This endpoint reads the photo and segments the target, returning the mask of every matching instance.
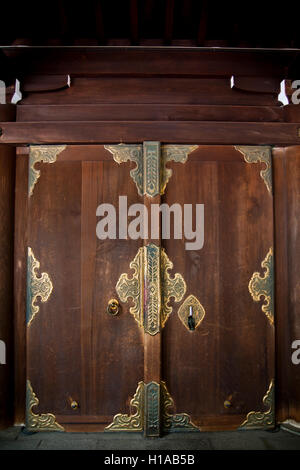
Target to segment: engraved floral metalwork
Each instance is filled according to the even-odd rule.
[[[264,297],[265,302],[262,306],[262,310],[267,317],[271,325],[274,325],[274,313],[273,298],[274,294],[273,291],[274,287],[273,274],[273,250],[271,246],[264,260],[262,261],[261,265],[265,270],[264,275],[262,278],[259,272],[254,272],[249,282],[248,288],[253,300],[257,302],[261,300],[261,297]]]
[[[135,183],[139,194],[142,196],[143,194],[143,180],[144,176],[143,167],[143,145],[127,145],[122,143],[117,145],[105,145],[104,148],[110,152],[113,156],[114,161],[119,164],[124,163],[128,161],[133,161],[136,165],[136,167],[130,171],[130,175]]]
[[[190,313],[190,308],[192,308],[192,312],[194,321],[194,330],[198,327],[203,320],[205,316],[205,310],[200,301],[193,295],[189,295],[185,300],[181,306],[180,306],[178,311],[178,315],[181,321],[187,330],[190,331],[188,320]]]
[[[143,315],[144,291],[143,287],[144,283],[144,247],[140,247],[138,251],[136,256],[130,264],[130,269],[135,270],[131,278],[128,277],[127,273],[122,273],[116,285],[116,291],[119,297],[122,302],[127,302],[131,298],[134,304],[129,310],[134,317],[140,327],[143,327],[144,321]]]
[[[187,413],[171,414],[167,411],[167,408],[174,408],[174,402],[167,388],[166,384],[163,380],[161,383],[162,399],[162,425],[163,431],[167,433],[171,432],[180,431],[199,431],[199,429],[191,420],[190,416]]]
[[[143,194],[154,197],[160,194],[160,142],[144,142],[143,147],[143,165],[144,169],[143,188]]]
[[[152,243],[144,247],[144,293],[145,297],[144,306],[144,331],[152,335],[154,335],[160,331],[161,303],[161,283],[160,263],[161,255],[160,257],[161,249]]]
[[[35,257],[31,248],[28,246],[27,271],[27,326],[29,327],[38,311],[39,311],[39,307],[35,303],[38,297],[40,298],[42,302],[46,302],[49,298],[51,294],[53,289],[53,285],[49,276],[47,273],[43,272],[39,278],[36,272],[40,267],[40,263]]]
[[[172,175],[172,169],[166,168],[166,163],[170,161],[185,163],[187,160],[189,154],[199,147],[196,145],[163,145],[162,147],[161,170],[160,175],[161,173],[161,182],[160,187],[161,187],[160,191],[161,195],[164,194],[167,184]]]
[[[260,171],[260,175],[264,182],[270,194],[272,194],[272,167],[271,146],[235,146],[235,148],[242,153],[246,162],[251,163],[265,163],[266,168]]]
[[[114,416],[112,423],[105,428],[105,431],[127,431],[134,432],[142,431],[144,427],[144,382],[140,381],[138,385],[137,389],[134,396],[130,402],[130,408],[131,412],[133,407],[136,409],[135,413],[127,414],[118,414]]]
[[[160,433],[160,385],[155,382],[151,382],[145,385],[145,413],[144,432],[147,437],[159,437]]]
[[[246,419],[239,428],[245,429],[243,428],[251,429],[262,428],[266,428],[273,427],[275,423],[275,403],[274,396],[275,394],[274,379],[272,379],[270,384],[268,390],[263,398],[263,404],[268,409],[264,413],[263,411],[255,412],[253,411],[248,413]]]
[[[30,380],[27,380],[26,399],[26,429],[34,431],[64,431],[64,429],[61,425],[56,422],[56,418],[53,414],[49,413],[45,414],[37,414],[33,413],[32,408],[39,405],[39,401],[37,397],[32,388]]]
[[[167,320],[172,311],[172,307],[168,305],[169,301],[173,296],[175,302],[180,302],[184,296],[186,291],[186,284],[184,279],[180,273],[176,273],[172,279],[168,271],[173,268],[173,264],[168,257],[164,249],[162,249],[161,252],[161,294],[162,302],[161,321],[161,325],[163,328]]]
[[[105,428],[105,431],[121,431],[138,432],[144,430],[145,435],[149,437],[158,437],[160,434],[160,426],[165,433],[180,431],[199,431],[199,429],[191,420],[190,416],[186,413],[174,414],[170,414],[166,408],[174,407],[174,402],[167,389],[166,383],[162,381],[161,384],[154,382],[150,382],[147,384],[140,380],[135,394],[130,403],[131,414],[118,414],[114,416],[112,423]],[[136,411],[132,412],[133,407]]]
[[[29,177],[28,192],[29,198],[33,194],[33,190],[40,176],[40,170],[35,170],[35,164],[39,162],[48,163],[53,163],[57,160],[57,155],[63,151],[67,147],[64,145],[57,146],[31,146],[29,156]]]
[[[198,147],[195,145],[164,145],[160,147],[160,142],[144,142],[144,145],[128,145],[124,144],[112,145],[105,145],[104,148],[111,152],[115,161],[120,164],[129,160],[135,162],[136,167],[129,172],[135,183],[140,196],[146,195],[153,197],[164,193],[167,184],[172,174],[172,170],[166,167],[167,162],[172,161],[185,163],[189,154]]]
[[[173,297],[177,303],[182,299],[186,291],[186,284],[181,274],[176,273],[173,278],[169,274],[168,270],[173,268],[173,264],[169,259],[164,250],[154,244],[150,244],[139,249],[137,254],[134,259],[130,264],[130,268],[134,270],[132,277],[128,277],[127,273],[122,273],[116,285],[116,290],[121,301],[126,302],[131,298],[134,304],[130,309],[130,312],[134,317],[140,327],[143,327],[145,332],[151,335],[157,334],[164,325],[172,311],[172,307],[168,305],[169,300]]]

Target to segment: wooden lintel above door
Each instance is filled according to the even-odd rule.
[[[53,122],[0,122],[2,133],[0,137],[0,143],[19,144],[51,144],[61,142],[68,144],[76,144],[115,143],[124,142],[129,143],[142,142],[146,140],[159,140],[163,142],[183,143],[192,143],[196,141],[200,144],[230,144],[263,145],[297,145],[300,141],[299,131],[300,123],[279,123],[269,122],[265,123],[249,122],[201,122],[192,121],[178,122],[154,121],[156,122],[142,121],[137,122],[113,121],[75,122],[67,121]]]

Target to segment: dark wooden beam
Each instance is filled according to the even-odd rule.
[[[52,74],[56,75],[70,74],[74,76],[130,75],[141,76],[155,76],[164,75],[175,76],[228,76],[234,75],[245,76],[269,76],[286,78],[287,68],[296,59],[297,51],[250,51],[234,50],[226,51],[217,49],[200,51],[196,48],[185,51],[167,48],[149,49],[109,48],[105,47],[101,48],[76,47],[72,48],[29,48],[3,50],[7,55],[18,54],[14,58],[16,66],[16,72],[23,75],[27,73],[34,74]]]
[[[174,0],[166,0],[165,15],[165,22],[164,41],[165,45],[170,45],[172,41],[173,30],[174,14]]]
[[[101,0],[95,0],[95,5],[94,10],[95,8],[95,14],[96,32],[97,36],[98,44],[101,45],[105,44],[105,31],[103,14],[103,10]]]
[[[206,37],[207,30],[208,16],[208,1],[206,0],[202,0],[201,5],[199,22],[197,38],[197,45],[200,46],[204,46]]]
[[[130,24],[131,44],[134,45],[138,45],[139,41],[139,23],[138,18],[139,20],[138,13],[138,0],[130,0]]]
[[[282,107],[270,106],[259,106],[195,105],[151,104],[105,104],[45,105],[37,104],[35,105],[17,106],[17,121],[21,122],[44,121],[103,121],[107,120],[114,121],[212,121],[271,122],[300,122],[300,113],[299,106],[295,105]]]
[[[300,144],[300,138],[299,133],[300,123],[277,123],[271,122],[267,123],[245,122],[216,122],[174,121],[170,122],[162,121],[151,122],[147,121],[131,122],[108,121],[80,122],[36,122],[16,123],[0,122],[1,134],[0,143],[20,144],[89,143],[115,143],[124,142],[129,143],[142,142],[148,140],[158,140],[162,142],[177,143],[210,144],[234,144],[257,145],[283,145]]]
[[[65,44],[71,44],[72,42],[70,36],[70,28],[67,11],[66,5],[64,0],[62,0],[58,2],[58,17],[60,33],[61,39],[64,45]]]

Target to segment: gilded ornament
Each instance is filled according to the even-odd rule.
[[[267,410],[266,412],[261,411],[257,412],[253,411],[248,413],[246,419],[239,428],[245,429],[244,428],[250,429],[265,428],[273,427],[275,423],[275,393],[274,380],[272,379],[270,384],[268,390],[263,398],[263,403]]]
[[[49,413],[45,414],[35,414],[32,410],[33,407],[38,406],[39,402],[37,397],[32,388],[30,380],[27,380],[26,399],[26,411],[27,409],[26,418],[26,428],[31,431],[38,431],[36,432],[45,431],[64,431],[64,429],[61,425],[56,422],[56,418],[53,414]]]
[[[171,432],[180,431],[199,431],[199,429],[191,420],[190,416],[186,413],[172,414],[167,411],[167,408],[174,408],[174,402],[170,394],[167,389],[166,383],[163,381],[161,382],[162,400],[162,425],[163,431],[167,433]]]
[[[265,163],[266,168],[260,171],[260,175],[264,182],[270,194],[272,194],[272,167],[271,146],[235,146],[235,149],[239,151],[243,154],[245,161],[249,163]]]
[[[263,296],[265,302],[262,306],[262,310],[267,317],[271,325],[274,325],[274,313],[273,298],[274,294],[273,267],[273,250],[271,246],[265,258],[261,264],[262,268],[266,270],[265,271],[263,277],[261,276],[259,272],[254,272],[249,282],[249,291],[254,301],[259,302]]]
[[[37,313],[39,312],[39,307],[35,303],[38,297],[40,298],[43,303],[47,302],[51,294],[53,289],[53,285],[49,276],[47,273],[43,272],[39,278],[36,272],[40,267],[40,263],[35,257],[31,248],[28,246],[27,271],[27,326],[29,327]]]
[[[105,428],[105,431],[127,431],[134,432],[142,431],[144,426],[144,382],[140,381],[138,385],[137,389],[134,396],[130,402],[130,408],[131,412],[133,407],[136,409],[135,413],[127,414],[118,414],[114,416],[112,423]]]
[[[203,320],[205,316],[205,310],[200,301],[193,295],[189,295],[185,300],[181,306],[180,306],[178,311],[178,315],[181,321],[187,330],[190,331],[188,319],[190,314],[190,310],[192,307],[192,311],[194,323],[194,330],[200,325]]]
[[[143,196],[143,188],[144,186],[143,181],[144,177],[143,164],[143,145],[127,145],[122,143],[117,145],[105,145],[104,148],[110,152],[113,156],[114,161],[119,164],[124,163],[128,161],[133,161],[136,165],[136,167],[130,171],[130,175],[135,183],[138,191],[139,195]]]
[[[29,177],[28,192],[29,198],[33,194],[33,190],[40,176],[40,170],[35,170],[35,164],[39,162],[48,163],[54,163],[57,159],[57,155],[63,151],[66,147],[64,144],[59,146],[31,146],[29,156]]]
[[[131,298],[134,304],[129,310],[140,327],[143,327],[144,322],[143,313],[143,304],[144,292],[143,287],[144,283],[143,279],[144,275],[144,247],[140,247],[138,251],[136,256],[130,264],[130,269],[135,270],[131,278],[128,277],[127,273],[122,273],[116,285],[116,291],[119,297],[122,302],[127,302]]]
[[[105,431],[121,431],[138,432],[143,431],[147,437],[158,437],[160,434],[160,422],[162,426],[162,430],[166,433],[178,431],[199,431],[199,428],[193,424],[189,415],[185,413],[175,414],[170,414],[166,409],[170,407],[174,407],[174,402],[167,389],[165,381],[159,384],[156,382],[150,382],[147,384],[141,381],[138,385],[136,392],[130,403],[131,414],[118,414],[113,418],[113,422],[105,428]],[[132,408],[135,408],[136,412],[132,412]]]
[[[160,194],[160,142],[144,142],[143,147],[143,158],[144,176],[143,180],[144,185],[143,190],[143,194],[152,197],[154,197]]]
[[[128,145],[124,144],[112,145],[104,145],[105,149],[112,153],[114,160],[119,164],[129,161],[133,161],[137,166],[129,172],[135,183],[140,196],[146,195],[150,197],[153,197],[164,193],[167,184],[172,174],[172,170],[166,167],[166,163],[170,161],[185,163],[189,154],[199,146],[193,145],[166,145],[160,146],[160,142],[144,142],[144,145]]]
[[[162,302],[161,321],[161,325],[163,328],[172,311],[172,307],[168,305],[169,301],[173,296],[175,302],[180,302],[184,296],[186,291],[186,285],[185,281],[183,277],[180,273],[176,273],[172,279],[168,271],[173,268],[173,264],[168,257],[164,249],[162,247],[161,252],[161,292]]]
[[[145,415],[144,430],[145,436],[150,437],[159,437],[160,433],[160,385],[154,381],[144,385],[145,391]]]
[[[116,285],[116,290],[121,301],[126,302],[131,298],[134,304],[130,309],[130,312],[134,317],[140,327],[143,327],[145,332],[151,335],[157,334],[164,325],[172,311],[172,307],[168,305],[169,300],[173,297],[177,303],[182,299],[186,291],[186,284],[181,274],[176,273],[173,278],[169,274],[168,270],[173,268],[173,264],[166,255],[165,250],[151,243],[139,249],[137,254],[134,259],[130,264],[130,268],[134,270],[132,277],[128,277],[127,273],[122,273]]]
[[[159,247],[153,244],[150,244],[144,247],[144,284],[145,288],[144,291],[145,295],[144,310],[144,332],[154,335],[160,331],[161,303],[161,291],[160,287],[161,283],[160,262],[161,257],[160,255],[161,251]]]
[[[168,182],[172,175],[172,169],[166,168],[166,163],[170,161],[184,163],[188,160],[188,155],[199,147],[196,145],[162,145],[161,171],[160,194],[163,195],[165,191]]]

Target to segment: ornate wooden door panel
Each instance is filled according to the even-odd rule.
[[[47,148],[39,149],[32,146],[30,156],[32,166],[36,158],[35,169],[41,172],[38,181],[35,174],[31,179],[31,194],[29,198],[29,244],[31,251],[29,262],[28,279],[27,366],[28,384],[27,422],[29,428],[73,429],[72,426],[83,424],[89,429],[103,429],[111,422],[116,411],[127,412],[128,397],[133,395],[137,384],[143,375],[143,334],[126,310],[115,316],[109,315],[106,310],[109,299],[116,297],[115,287],[120,273],[128,269],[128,260],[133,258],[141,240],[99,240],[96,236],[96,207],[103,202],[112,204],[117,208],[119,194],[127,194],[129,205],[136,201],[136,187],[127,174],[127,168],[117,166],[103,146],[91,147],[69,147],[58,149],[55,158]],[[39,401],[38,407],[31,408],[35,403],[34,392]],[[34,296],[41,295],[44,303]]]
[[[186,250],[182,240],[167,240],[162,243],[174,264],[186,281],[187,289],[184,301],[189,305],[194,304],[186,297],[194,295],[201,305],[193,308],[195,313],[200,312],[200,325],[192,331],[185,327],[177,314],[188,315],[188,308],[183,314],[177,306],[163,330],[163,345],[162,376],[176,405],[176,410],[186,412],[200,429],[232,429],[241,426],[267,427],[273,423],[273,405],[268,401],[264,404],[263,399],[267,392],[270,399],[274,375],[274,333],[272,295],[272,280],[273,214],[271,186],[271,173],[265,172],[266,164],[270,163],[271,153],[269,148],[201,147],[190,155],[187,162],[177,171],[173,171],[172,183],[168,184],[163,201],[169,204],[189,204],[204,203],[205,218],[204,245],[200,251]],[[247,416],[251,411],[263,413]],[[253,280],[249,282],[255,272]]]
[[[143,144],[47,148],[32,147],[30,156],[28,286],[27,426],[33,429],[73,429],[77,427],[110,431],[144,431],[147,436],[158,436],[162,432],[214,429],[235,429],[239,427],[269,427],[273,425],[274,354],[273,285],[273,219],[271,149],[266,147],[160,145],[157,141]],[[204,204],[204,244],[188,250],[186,238],[173,239],[174,223],[171,223],[171,239],[165,239],[161,231],[149,227],[148,239],[118,239],[119,232],[111,239],[99,240],[96,236],[96,210],[100,203],[108,203],[117,208],[119,195],[126,195],[128,207],[135,203],[144,204],[150,215],[154,204],[179,205],[185,214],[185,205]],[[107,314],[108,300],[117,297],[121,305],[120,315]]]

